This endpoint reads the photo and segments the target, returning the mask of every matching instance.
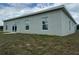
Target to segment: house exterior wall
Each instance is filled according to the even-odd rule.
[[[74,27],[76,25],[71,21],[73,20],[71,20],[64,14],[65,13],[61,11],[63,10],[59,10],[57,11],[51,12],[40,14],[33,16],[23,18],[11,21],[4,22],[4,32],[12,32],[12,26],[16,24],[17,26],[17,32],[19,33],[23,33],[36,34],[41,34],[54,35],[62,36],[65,35],[75,32],[72,26],[72,31],[67,31],[69,30],[68,27],[69,29],[68,21],[70,21],[73,23]],[[42,19],[43,17],[47,17],[48,21],[48,30],[42,30]],[[29,30],[25,30],[25,28],[27,20],[29,20]],[[8,30],[5,30],[6,24],[8,25]]]
[[[63,11],[61,14],[62,20],[62,33],[63,37],[65,35],[71,34],[75,32],[76,32],[76,24],[67,16],[66,15]]]

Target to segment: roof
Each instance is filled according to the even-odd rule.
[[[13,18],[5,20],[3,21],[5,22],[14,20],[26,17],[32,16],[40,14],[49,12],[59,10],[63,10],[65,14],[67,14],[70,19],[72,19],[72,21],[76,24],[77,24],[71,15],[67,10],[64,5],[59,5],[61,6],[58,6],[50,8],[40,11],[32,13],[25,15]]]

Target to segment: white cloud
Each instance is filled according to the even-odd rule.
[[[65,5],[67,6],[66,7],[68,11],[69,11],[77,23],[79,24],[79,19],[78,21],[79,17],[79,4],[77,3],[70,3]]]
[[[53,6],[63,5],[60,3],[53,4],[52,2],[52,4],[48,3],[47,4],[41,3],[42,4],[38,3],[36,6],[32,6],[34,5],[27,3],[29,4],[19,4],[15,3],[17,4],[10,3],[11,7],[7,7],[2,9],[0,9],[0,17],[1,21],[0,19],[0,25],[3,25],[2,20],[4,20],[10,18],[16,17],[22,15],[29,14],[27,13],[35,12],[40,10],[45,9],[49,7],[55,7]],[[79,17],[79,4],[66,4],[62,3],[65,5],[66,5],[67,8],[74,18],[76,19],[77,23],[79,23],[79,19],[78,21]]]
[[[43,4],[38,3],[35,7],[31,8],[33,7],[28,7],[32,5],[28,3],[29,4],[19,4],[15,3],[17,4],[9,4],[13,7],[9,7],[2,9],[0,9],[0,15],[2,18],[2,20],[4,20],[8,18],[12,18],[18,16],[25,14],[26,14],[40,10],[46,7],[49,7],[50,5],[50,4],[46,4],[42,3]],[[52,5],[53,4],[51,4],[51,5]]]
[[[22,4],[18,3],[20,4],[16,3],[15,4],[13,3],[8,4],[10,5],[10,7],[6,7],[2,9],[0,9],[0,25],[3,25],[2,21],[7,19],[12,18],[26,14],[40,10],[43,8],[48,7],[52,5],[54,4],[48,4],[50,3],[46,4],[42,3],[43,4],[38,3],[37,5],[32,8],[33,4],[31,3],[24,4],[20,3]]]

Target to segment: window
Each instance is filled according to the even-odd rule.
[[[71,21],[69,21],[69,30],[71,30]]]
[[[17,30],[17,26],[15,24],[15,33]]]
[[[14,26],[12,26],[12,30],[14,33]]]
[[[15,25],[16,26],[12,26],[12,31],[15,32],[17,31],[17,26]]]
[[[29,20],[27,18],[25,25],[25,30],[29,30]]]
[[[6,24],[6,29],[7,31],[8,27]]]
[[[44,17],[42,23],[42,29],[44,30],[48,30],[48,24],[47,17]]]
[[[26,25],[25,29],[28,30],[29,30],[29,25]]]

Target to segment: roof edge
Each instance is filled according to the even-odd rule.
[[[66,8],[64,5],[63,9],[68,16],[69,17],[70,17],[75,24],[77,24],[73,17],[72,16]]]
[[[25,15],[12,18],[4,20],[2,21],[4,22],[11,21],[13,19],[17,19],[29,16],[42,13],[54,10],[63,8],[64,6],[65,5],[61,5],[59,6],[51,7],[51,8],[39,11],[35,12]]]
[[[58,6],[51,8],[43,10],[38,12],[39,11],[25,15],[13,18],[8,19],[3,21],[4,22],[15,20],[17,19],[26,17],[35,15],[48,12],[51,11],[52,11],[56,10],[54,11],[62,9],[68,16],[70,18],[71,18],[74,23],[77,24],[73,17],[72,16],[68,11],[65,6],[66,5],[61,5],[59,6]]]

